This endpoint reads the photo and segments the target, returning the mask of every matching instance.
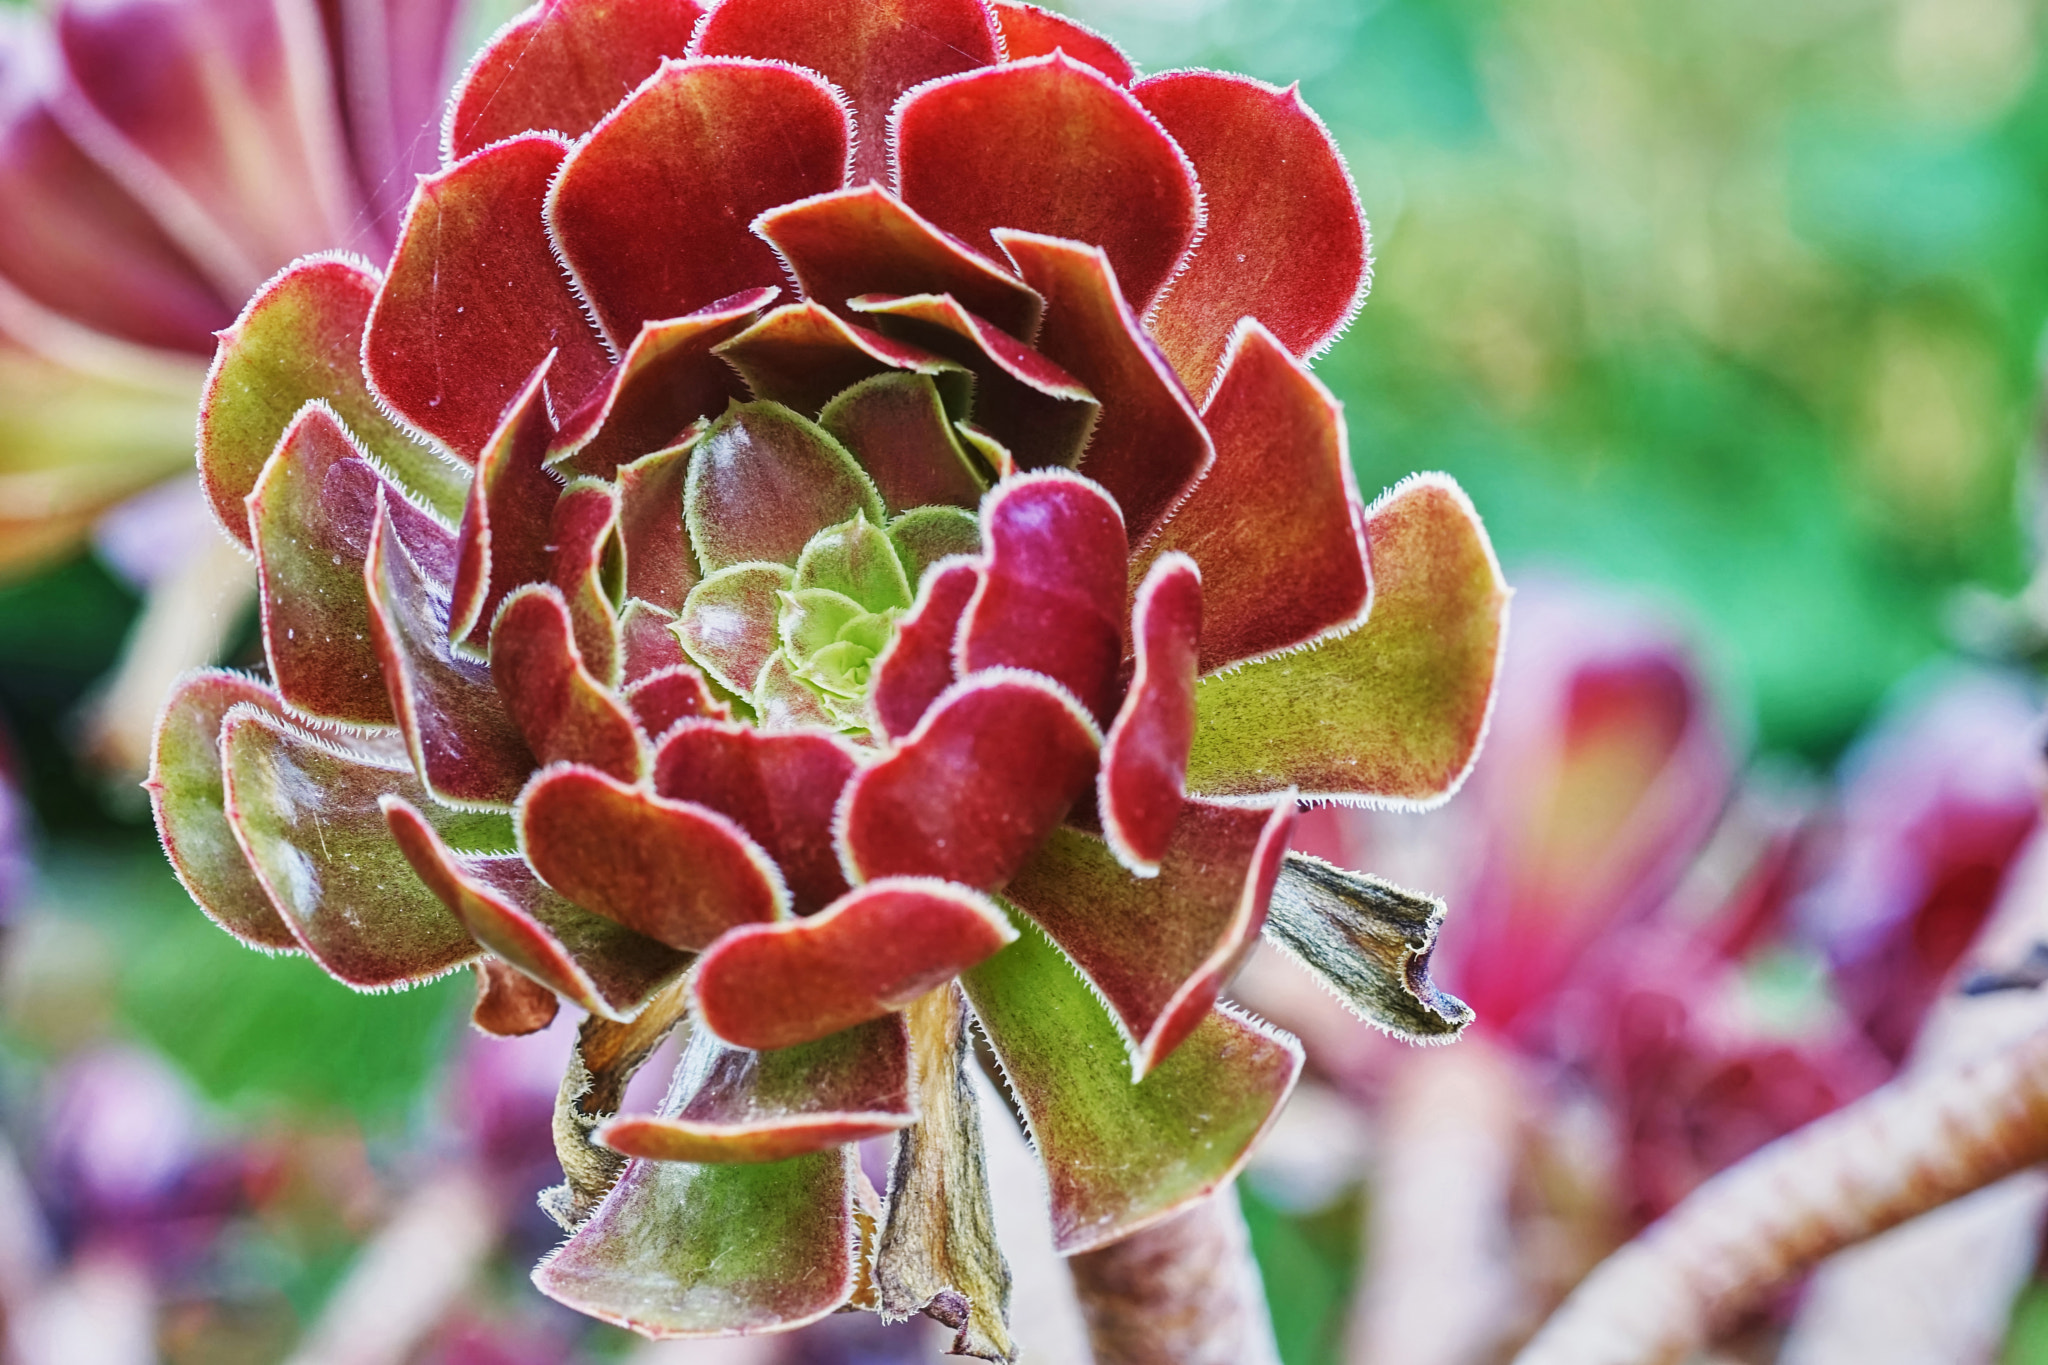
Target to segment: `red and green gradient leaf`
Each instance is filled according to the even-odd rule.
[[[550,584],[529,584],[506,600],[491,633],[490,674],[507,710],[540,763],[577,763],[630,783],[644,776],[648,759],[630,711],[589,671],[575,642],[570,613],[558,589]]]
[[[934,565],[924,576],[917,601],[898,623],[896,635],[873,664],[869,706],[881,733],[895,740],[909,735],[937,699],[959,679],[955,668],[954,643],[960,621],[979,586],[981,570],[972,560],[956,559]]]
[[[924,374],[944,381],[964,397],[969,381],[963,367],[926,350],[857,325],[811,300],[778,308],[718,348],[718,355],[740,373],[755,396],[781,403],[813,419],[835,396],[863,379],[896,371]]]
[[[692,454],[684,495],[685,522],[702,567],[710,572],[747,562],[774,562],[793,566],[813,535],[862,511],[877,524],[885,518],[875,487],[848,452],[815,423],[778,403],[759,402],[735,406],[718,420]]]

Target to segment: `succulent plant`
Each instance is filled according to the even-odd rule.
[[[1340,409],[1303,363],[1352,317],[1369,272],[1365,220],[1334,143],[1293,91],[1206,71],[1137,78],[1109,43],[1044,10],[975,0],[543,1],[490,40],[450,97],[444,167],[419,183],[386,270],[340,254],[303,258],[265,285],[222,338],[200,414],[200,474],[223,525],[256,557],[269,679],[192,674],[167,704],[150,784],[165,848],[192,895],[227,931],[264,950],[302,952],[358,990],[396,989],[475,963],[480,1026],[510,1033],[545,1024],[562,998],[588,1012],[555,1125],[568,1181],[545,1198],[572,1235],[535,1273],[546,1294],[657,1337],[778,1330],[851,1305],[948,1321],[963,1352],[1007,1359],[1006,1274],[987,1208],[967,1021],[984,1035],[1045,1166],[1058,1248],[1079,1253],[1156,1224],[1227,1183],[1294,1084],[1298,1044],[1217,997],[1266,924],[1359,1011],[1404,1034],[1454,1034],[1470,1014],[1427,982],[1436,917],[1388,888],[1285,854],[1297,801],[1431,803],[1462,780],[1488,716],[1508,594],[1478,519],[1450,479],[1414,477],[1367,508],[1353,487]],[[659,1112],[618,1115],[624,1077],[686,1016],[688,1046]],[[859,1172],[856,1143],[897,1135],[886,1198]]]

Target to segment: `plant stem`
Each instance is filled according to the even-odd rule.
[[[1070,1257],[1069,1265],[1089,1331],[1096,1365],[1278,1365],[1269,1311],[1233,1185],[1227,1185],[1209,1198],[1172,1218],[1104,1248]]]

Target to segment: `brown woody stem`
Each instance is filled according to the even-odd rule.
[[[1072,1256],[1069,1265],[1089,1331],[1096,1365],[1277,1365],[1278,1357],[1262,1284],[1233,1186],[1229,1186],[1175,1217],[1101,1249]]]
[[[1662,1365],[1682,1359],[1765,1295],[1828,1255],[2048,1158],[2048,1029],[1969,1066],[1893,1082],[1862,1100],[1782,1139],[1701,1186],[1670,1214],[1593,1271],[1516,1360],[1516,1365]]]

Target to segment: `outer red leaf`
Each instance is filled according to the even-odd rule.
[[[1095,768],[1101,738],[1083,708],[1062,688],[1042,676],[1011,669],[993,669],[964,679],[941,696],[893,754],[859,773],[847,787],[836,820],[836,838],[850,881],[892,876],[936,876],[971,887],[996,888],[1008,879],[1087,788]]]
[[[788,894],[773,861],[735,822],[705,807],[666,799],[617,781],[593,769],[561,764],[538,773],[522,794],[514,813],[527,862],[546,882],[579,906],[679,949],[697,952],[736,925],[780,919],[787,914]]]
[[[275,683],[294,709],[314,717],[366,724],[390,724],[394,718],[377,655],[369,637],[369,607],[361,571],[380,501],[391,513],[397,533],[414,555],[444,576],[454,561],[454,537],[449,529],[415,507],[372,466],[330,408],[312,402],[286,430],[247,503],[247,520],[254,534],[259,580],[259,602],[266,657]]]
[[[519,855],[463,855],[452,850],[420,812],[399,796],[385,795],[380,802],[391,835],[417,875],[480,944],[529,978],[601,1017],[622,1021],[631,1018],[654,992],[681,972],[689,956],[577,907],[539,881]]]
[[[593,677],[608,687],[616,687],[622,680],[623,659],[618,615],[606,584],[608,559],[614,572],[617,566],[620,495],[615,484],[583,478],[566,489],[554,505],[548,543],[551,550],[551,579],[568,606],[574,627],[576,645]]]
[[[871,670],[870,709],[881,732],[894,740],[910,734],[931,706],[957,679],[953,647],[960,620],[980,583],[980,567],[971,560],[957,559],[936,564],[925,574],[913,609],[899,620],[895,637],[877,658]]]
[[[490,673],[507,710],[541,763],[581,763],[630,783],[638,780],[645,770],[646,755],[631,713],[589,671],[575,643],[570,613],[558,589],[550,584],[525,585],[506,600],[491,631]]]
[[[471,963],[477,979],[477,996],[471,1011],[471,1023],[481,1032],[501,1037],[527,1036],[545,1029],[559,1013],[560,1001],[556,993],[502,961],[486,954]]]
[[[812,300],[780,307],[719,348],[717,353],[740,373],[755,396],[781,403],[813,419],[836,394],[869,377],[905,370],[938,378],[965,396],[969,380],[964,367],[931,352],[849,322]]]
[[[886,129],[890,111],[905,90],[928,80],[996,63],[1001,50],[992,15],[983,0],[723,0],[693,39],[691,55],[773,58],[817,71],[847,93],[855,114],[857,143],[850,178],[856,182],[885,179],[888,168]]]
[[[839,311],[849,299],[868,294],[901,295],[946,294],[1013,337],[1031,339],[1043,308],[1035,293],[995,263],[920,216],[881,184],[865,183],[773,208],[756,219],[754,230],[776,247],[806,296]]]
[[[698,803],[730,817],[765,849],[784,873],[798,914],[810,914],[843,895],[848,888],[833,845],[832,819],[842,791],[858,766],[852,749],[838,737],[819,733],[765,733],[747,725],[707,721],[678,728],[663,743],[654,764],[654,788],[664,797]]]
[[[1334,339],[1362,305],[1371,270],[1368,228],[1358,196],[1333,137],[1292,86],[1282,89],[1235,74],[1185,70],[1151,77],[1132,87],[1132,93],[1170,133],[1194,165],[1207,207],[1204,237],[1152,319],[1152,332],[1190,389],[1203,394],[1220,365],[1231,330],[1243,316],[1256,316],[1295,357],[1309,357]]]
[[[370,627],[393,708],[419,777],[438,800],[456,804],[504,805],[511,802],[535,764],[532,754],[507,713],[485,666],[456,656],[448,642],[445,609],[409,552],[398,542],[388,513],[379,511],[363,571],[370,604]]]
[[[775,284],[782,276],[772,249],[748,230],[755,216],[771,207],[840,186],[844,181],[850,148],[848,116],[835,89],[808,72],[771,63],[709,58],[668,62],[592,129],[567,160],[547,197],[547,224],[576,283],[608,336],[621,346],[647,321],[679,317],[741,291]]]
[[[258,708],[231,710],[221,730],[226,817],[266,893],[307,952],[329,973],[355,989],[390,989],[429,980],[476,957],[477,945],[434,895],[411,874],[386,829],[378,798],[390,792],[424,804],[426,794],[402,762],[387,764],[289,726]]]
[[[1193,403],[1118,291],[1116,277],[1103,251],[1080,243],[1000,229],[994,234],[1027,279],[1047,299],[1047,314],[1038,339],[1039,350],[1085,382],[1103,408],[1080,467],[1117,497],[1134,544],[1167,515],[1214,461],[1214,450]]]
[[[155,731],[149,776],[143,785],[149,793],[159,836],[179,881],[208,917],[244,944],[269,952],[297,952],[298,944],[253,873],[225,815],[220,732],[228,710],[242,705],[282,716],[282,702],[269,688],[239,674],[205,669],[180,677],[165,704]]]
[[[371,386],[405,421],[440,438],[466,460],[476,461],[538,364],[553,351],[557,357],[548,381],[557,410],[572,411],[604,377],[610,359],[586,320],[551,250],[540,216],[548,186],[568,151],[558,137],[530,133],[485,149],[422,181],[408,211],[388,275],[369,317],[362,358]]]
[[[1159,876],[1144,880],[1132,878],[1104,842],[1068,827],[1054,832],[1004,891],[1006,897],[1033,917],[1083,972],[1112,1010],[1131,1050],[1133,1080],[1141,1080],[1209,1016],[1221,991],[1255,944],[1285,852],[1295,812],[1291,795],[1268,809],[1188,802],[1162,858]]]
[[[1341,408],[1337,401],[1256,322],[1247,322],[1234,337],[1226,367],[1204,414],[1217,447],[1217,462],[1146,552],[1176,549],[1189,553],[1203,569],[1204,607],[1201,668],[1204,675],[1356,627],[1371,609],[1373,586],[1365,542],[1365,515],[1352,475]]]
[[[1133,65],[1112,42],[1070,18],[1018,0],[995,0],[995,9],[1009,62],[1048,55],[1057,50],[1096,69],[1120,85],[1129,85],[1136,75]]]
[[[1137,593],[1131,625],[1137,663],[1121,709],[1107,735],[1097,788],[1097,808],[1107,843],[1123,865],[1140,877],[1156,876],[1182,809],[1187,763],[1196,728],[1195,690],[1203,614],[1202,578],[1193,560],[1173,552],[1155,562]]]
[[[864,511],[871,523],[882,524],[885,514],[873,484],[845,450],[815,423],[778,404],[762,402],[736,406],[717,422],[692,454],[684,496],[685,520],[700,563],[709,572],[746,562],[774,562],[792,565],[815,533],[852,518],[856,510]]]
[[[523,584],[548,580],[552,568],[548,546],[554,507],[562,488],[544,468],[545,451],[553,430],[545,404],[545,384],[555,357],[544,357],[509,404],[498,427],[484,447],[458,532],[459,549],[449,610],[449,637],[467,652],[481,654],[497,610],[510,592]]]
[[[624,698],[645,736],[660,738],[685,719],[728,720],[731,715],[730,708],[716,697],[704,675],[685,661],[640,678],[625,689]]]
[[[935,81],[907,95],[893,116],[897,186],[904,200],[933,222],[979,250],[989,250],[991,230],[1004,227],[1078,240],[1104,248],[1134,312],[1142,315],[1177,271],[1203,225],[1195,172],[1174,142],[1127,92],[1094,68],[1057,53]]]
[[[664,609],[637,598],[629,598],[621,615],[621,633],[624,662],[623,675],[628,685],[668,668],[688,665],[688,660],[674,631],[676,617]]]
[[[1065,471],[1045,470],[1003,481],[987,496],[981,518],[987,545],[981,584],[962,621],[956,643],[958,667],[963,676],[988,667],[1014,667],[1042,674],[1069,689],[1101,723],[1115,715],[1117,674],[1122,653],[1126,563],[1125,529],[1115,502],[1098,485]]]
[[[687,655],[730,692],[744,696],[752,694],[763,669],[779,648],[777,632],[778,594],[793,587],[794,573],[787,566],[775,563],[738,564],[709,577],[693,589],[677,631]]]
[[[624,557],[626,595],[672,614],[680,610],[690,588],[698,581],[697,561],[683,519],[683,493],[692,445],[664,449],[619,467],[616,477],[620,503],[619,520],[621,547]]]
[[[732,401],[746,396],[727,365],[712,354],[713,348],[744,331],[780,291],[772,286],[737,293],[683,317],[644,323],[623,359],[562,427],[549,448],[549,463],[606,479],[625,463],[674,445],[696,419],[715,416]]]
[[[728,1163],[774,1162],[892,1133],[916,1118],[910,1087],[910,1044],[903,1021],[886,1017],[803,1046],[763,1053],[727,1046],[706,1029],[693,1031],[679,1066],[679,1087],[691,1095],[672,1116],[623,1115],[600,1126],[596,1141],[626,1155],[673,1162]]]
[[[936,386],[925,374],[879,374],[838,394],[820,411],[819,424],[850,450],[876,486],[890,514],[931,505],[977,508],[984,488],[956,434]]]
[[[988,430],[1012,452],[1017,466],[1027,469],[1075,463],[1086,444],[1097,417],[1098,405],[1087,389],[1057,365],[945,295],[865,295],[851,301],[851,308],[874,318],[878,327],[956,361],[975,375],[973,409],[976,426]]]
[[[664,58],[682,56],[704,9],[692,0],[644,0],[626,5],[605,0],[543,0],[510,20],[475,56],[454,89],[444,131],[447,159],[453,161],[500,140],[530,131],[552,131],[572,140],[587,131],[659,67]]]

